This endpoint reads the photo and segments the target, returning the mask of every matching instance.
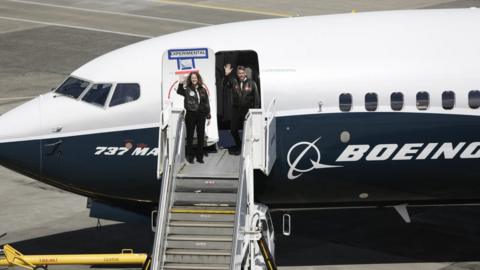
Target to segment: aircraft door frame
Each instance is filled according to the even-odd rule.
[[[162,108],[160,129],[169,122],[171,109],[184,109],[183,99],[184,98],[176,93],[180,76],[184,76],[194,72],[199,72],[209,96],[211,118],[205,128],[206,142],[207,146],[212,145],[217,143],[219,139],[219,135],[217,121],[217,96],[216,89],[215,66],[216,62],[215,53],[212,49],[204,47],[193,47],[189,48],[174,48],[168,49],[163,53],[162,60]],[[164,141],[161,137],[166,135],[159,131],[159,148],[162,147],[159,152],[164,154],[163,145],[160,146],[161,142]],[[163,162],[160,153],[158,164],[159,168]]]

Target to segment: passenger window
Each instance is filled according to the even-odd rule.
[[[478,90],[473,90],[469,92],[468,97],[469,107],[473,109],[476,109],[480,107],[480,91]]]
[[[113,84],[94,84],[88,91],[82,99],[83,101],[96,105],[100,106],[104,106],[111,88]]]
[[[351,110],[352,104],[352,95],[348,93],[342,93],[339,97],[339,106],[341,111],[347,112]]]
[[[404,102],[404,97],[402,93],[400,92],[395,92],[391,94],[391,109],[395,111],[399,111],[402,110]]]
[[[444,91],[442,94],[442,107],[447,110],[453,109],[455,104],[455,93],[452,91]]]
[[[54,92],[61,94],[75,98],[75,99],[79,97],[88,86],[89,82],[72,77],[70,77]]]
[[[422,110],[427,110],[429,106],[429,96],[428,92],[422,91],[423,92],[418,92],[416,96],[416,101],[417,109]]]
[[[140,96],[140,88],[139,84],[131,83],[127,83],[129,84],[117,84],[115,91],[110,102],[110,107],[126,103],[131,102],[138,99]]]
[[[378,97],[376,93],[367,93],[365,96],[365,107],[367,111],[374,111],[377,109],[378,103]]]

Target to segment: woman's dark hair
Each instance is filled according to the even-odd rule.
[[[197,84],[199,87],[203,87],[203,80],[201,76],[198,71],[197,73],[195,70],[195,72],[191,72],[188,77],[187,80],[187,86],[193,87],[192,80],[191,82],[191,77],[194,73],[196,75],[198,80]]]

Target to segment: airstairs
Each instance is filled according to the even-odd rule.
[[[242,156],[232,156],[222,149],[205,157],[205,164],[190,164],[185,162],[184,150],[185,140],[184,110],[173,110],[169,113],[168,123],[161,126],[159,140],[163,155],[159,155],[157,174],[162,183],[155,229],[155,238],[152,254],[151,270],[167,269],[207,269],[211,270],[230,269],[276,269],[273,257],[273,229],[269,220],[268,207],[254,203],[253,170],[258,169],[268,174],[275,159],[275,150],[267,146],[276,145],[274,133],[275,123],[272,101],[268,114],[259,109],[250,111],[244,125]]]

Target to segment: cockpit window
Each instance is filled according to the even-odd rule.
[[[111,107],[122,104],[130,102],[136,100],[140,97],[140,88],[139,84],[131,83],[127,83],[123,84],[117,84],[116,88],[109,105]]]
[[[82,100],[89,103],[100,106],[104,106],[111,88],[113,84],[94,84],[88,91],[84,96]]]
[[[88,86],[89,82],[78,79],[73,77],[69,77],[55,92],[61,94],[75,98],[78,98],[82,93]]]

